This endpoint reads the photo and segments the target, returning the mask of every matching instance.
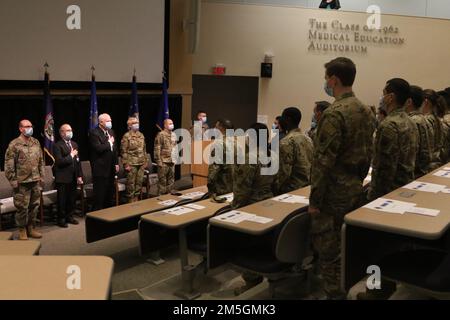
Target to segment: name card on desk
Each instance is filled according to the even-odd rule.
[[[157,203],[164,206],[170,206],[174,205],[179,201],[173,200],[167,200],[163,201]]]
[[[446,187],[445,185],[442,185],[424,182],[419,181],[415,181],[403,187],[412,190],[427,192],[433,193],[437,193],[442,191],[447,188]]]
[[[199,198],[205,195],[205,192],[195,191],[197,192],[192,192],[184,194],[185,195],[179,196],[179,197],[183,199],[192,199]]]
[[[177,207],[169,209],[164,210],[162,211],[168,214],[177,215],[177,216],[192,212],[195,210],[188,208],[187,208],[183,206],[179,206],[181,207]]]
[[[272,198],[272,200],[280,202],[289,203],[294,203],[305,204],[309,205],[309,199],[303,196],[294,195],[290,194],[285,194]]]
[[[206,208],[206,207],[200,205],[194,204],[187,204],[183,206],[185,207],[196,210],[202,210]]]
[[[446,171],[448,170],[440,170],[436,172],[433,175],[435,176],[447,178],[450,178],[450,170]]]
[[[232,210],[234,211],[231,211],[215,217],[213,219],[219,220],[225,222],[236,224],[240,223],[244,221],[251,221],[253,222],[265,224],[270,222],[274,220],[269,218],[268,218],[255,215],[255,214],[248,213],[240,211]]]
[[[440,210],[430,209],[426,208],[415,207],[408,209],[407,213],[412,213],[429,216],[435,217],[439,214]]]
[[[434,217],[438,215],[440,211],[439,210],[417,207],[415,203],[404,202],[400,201],[382,198],[379,198],[363,207],[370,209],[390,213],[404,214],[405,213],[412,213],[417,214]]]
[[[226,199],[224,200],[228,203],[231,203],[233,201],[234,197],[233,193],[229,193],[229,194],[222,195],[217,198],[222,199]]]

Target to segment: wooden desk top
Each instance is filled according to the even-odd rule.
[[[215,219],[210,219],[209,222],[212,225],[248,234],[257,235],[265,233],[277,226],[289,215],[296,211],[305,209],[308,205],[307,204],[291,203],[285,203],[268,199],[257,203],[237,209],[239,211],[258,215],[259,216],[273,219],[270,223],[263,224],[251,221],[245,221],[235,224]],[[304,188],[289,192],[289,194],[303,196],[309,199],[310,190],[310,186]]]
[[[440,213],[435,217],[421,215],[410,213],[399,214],[382,212],[366,208],[360,208],[350,213],[345,216],[345,223],[356,226],[387,232],[408,236],[430,240],[439,239],[447,230],[450,223],[450,194],[440,193],[432,193],[420,191],[415,191],[404,188],[400,188],[382,197],[384,198],[414,203],[419,207],[440,210]],[[417,181],[425,182],[444,185],[450,187],[450,179],[431,175],[439,169],[416,180]],[[449,167],[449,164],[443,167]]]
[[[144,214],[161,210],[167,208],[174,206],[166,206],[159,203],[160,202],[170,200],[182,201],[183,199],[175,195],[168,194],[132,203],[122,205],[101,210],[89,213],[86,215],[90,218],[98,219],[107,222],[114,222],[129,218],[136,216],[140,216]],[[197,191],[207,193],[207,186],[200,186],[202,187],[193,188],[181,191],[179,192],[183,195],[189,193]],[[194,198],[193,201],[197,201]]]
[[[11,240],[13,237],[13,233],[11,232],[0,232],[0,240]]]
[[[5,256],[0,259],[0,281],[2,290],[0,290],[0,300],[103,300],[109,298],[114,261],[109,257],[91,256]],[[67,288],[68,279],[72,275],[67,273],[68,267],[73,265],[79,267],[81,272],[81,290],[71,290]],[[33,272],[29,272],[31,267]]]
[[[29,240],[25,241],[18,241],[2,240],[0,243],[0,256],[30,256],[38,254],[41,247],[40,241]]]
[[[230,204],[228,203],[218,203],[214,202],[210,199],[199,201],[194,204],[205,207],[204,209],[196,210],[179,216],[167,213],[160,211],[142,216],[140,221],[157,224],[171,229],[180,228],[185,226],[196,222],[201,220],[205,220],[211,217],[219,210]]]

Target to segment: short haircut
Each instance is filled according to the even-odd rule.
[[[278,116],[275,118],[279,123],[282,119],[282,116],[280,116],[282,115]]]
[[[234,129],[234,126],[232,122],[228,119],[218,119],[217,122],[218,126],[224,130],[233,129]]]
[[[352,86],[355,80],[356,74],[356,67],[353,61],[347,58],[343,57],[339,57],[325,64],[326,71],[326,75],[329,77],[335,76],[341,81],[342,85],[347,87]]]
[[[301,121],[302,117],[301,111],[296,107],[289,107],[285,109],[282,114],[282,117],[287,124],[290,125],[297,127],[298,127]]]
[[[434,90],[430,89],[427,89],[423,91],[423,98],[424,100],[428,100],[432,105],[432,109],[434,114],[439,117],[443,117],[443,114],[444,116],[446,110],[445,101],[442,97],[437,94]]]
[[[315,102],[316,108],[317,111],[320,112],[324,112],[331,104],[327,101],[317,101],[319,102]]]
[[[413,85],[411,86],[410,87],[410,96],[413,106],[415,109],[419,109],[422,106],[423,102],[423,90],[422,88],[418,86]]]
[[[448,93],[444,90],[439,92],[438,91],[438,95],[439,95],[444,99],[446,106],[445,105],[447,112],[450,108],[450,94]]]
[[[407,100],[410,96],[410,87],[409,83],[405,80],[400,78],[394,78],[392,79],[387,81],[385,89],[387,93],[393,93],[395,96],[396,101],[400,106],[404,106]]]
[[[196,115],[198,116],[200,113],[205,113],[206,115],[206,112],[202,110],[198,110],[200,111],[197,111]]]

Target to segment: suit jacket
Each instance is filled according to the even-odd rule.
[[[319,8],[327,8],[328,4],[331,4],[330,5],[331,9],[339,9],[341,8],[339,0],[335,0],[330,3],[327,3],[327,1],[326,0],[322,0],[321,4],[320,4]]]
[[[75,181],[79,177],[83,177],[82,171],[81,164],[79,156],[72,158],[70,154],[71,150],[64,140],[60,140],[54,144],[53,149],[53,155],[55,159],[55,164],[53,168],[54,169],[55,181],[57,183],[70,183]],[[76,142],[71,141],[72,148],[78,150],[78,146]]]
[[[118,153],[116,139],[113,145],[113,149],[111,151],[111,146],[109,142],[107,137],[104,132],[101,128],[97,127],[90,132],[89,139],[91,160],[92,174],[93,177],[100,177],[107,178],[115,175],[115,165],[118,165]],[[115,138],[113,130],[108,130],[108,134]]]

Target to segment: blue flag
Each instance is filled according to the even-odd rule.
[[[97,103],[96,86],[95,77],[96,76],[92,75],[91,87],[90,106],[90,108],[89,129],[92,130],[98,127],[98,108]]]
[[[163,80],[162,85],[163,86],[162,91],[162,97],[159,110],[157,123],[156,126],[161,130],[165,129],[164,128],[164,120],[169,118],[169,104],[168,95],[167,80],[165,76],[163,76]]]
[[[44,81],[44,106],[45,110],[44,129],[44,152],[50,157],[53,162],[52,165],[54,164],[55,160],[52,154],[53,146],[55,138],[54,133],[54,128],[53,107],[52,102],[50,94],[50,83],[49,74],[46,70]]]
[[[132,117],[136,117],[138,120],[139,118],[139,110],[138,97],[137,88],[136,77],[134,74],[132,81],[132,86],[131,103],[129,112],[129,116]]]

